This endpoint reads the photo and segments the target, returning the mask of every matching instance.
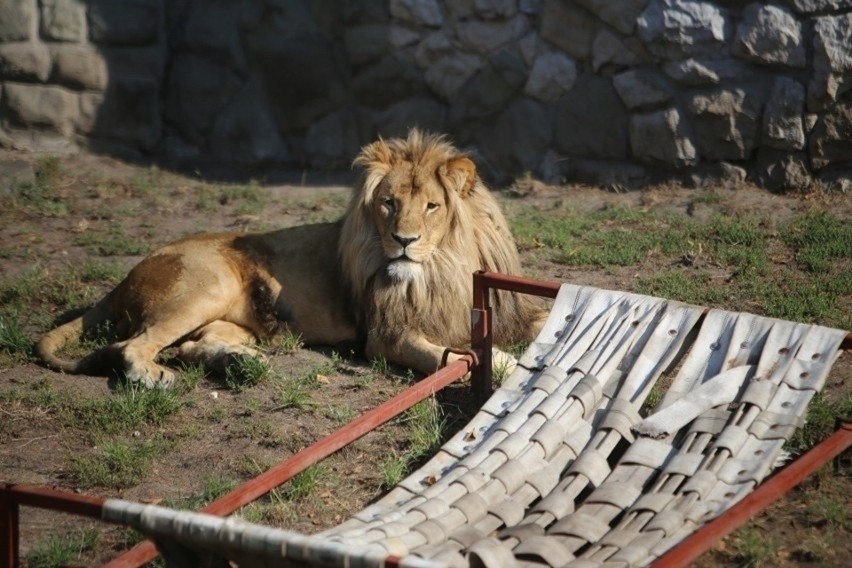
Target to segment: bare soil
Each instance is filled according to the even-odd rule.
[[[312,392],[309,408],[281,408],[278,382],[268,381],[238,393],[215,379],[205,378],[187,396],[189,402],[162,426],[146,426],[127,435],[132,438],[166,441],[170,449],[158,455],[140,482],[128,488],[80,487],[68,472],[69,458],[94,451],[92,438],[66,424],[49,408],[28,400],[0,405],[0,481],[37,484],[104,497],[117,497],[151,503],[177,503],[198,495],[213,475],[239,482],[250,478],[334,430],[339,424],[401,391],[413,379],[404,369],[377,372],[368,362],[346,354],[333,355],[329,350],[302,350],[273,353],[270,365],[281,378],[327,369]],[[191,174],[178,174],[85,153],[60,159],[66,171],[60,188],[65,209],[49,215],[18,210],[0,212],[0,280],[10,281],[35,269],[54,275],[93,260],[116,263],[126,271],[144,256],[120,253],[100,259],[82,237],[118,225],[128,242],[155,247],[196,231],[262,230],[336,218],[343,212],[351,178],[332,179],[313,173],[295,178],[295,183],[278,182],[279,176],[260,179],[261,202],[222,190],[223,186]],[[696,204],[693,190],[667,185],[623,194],[576,186],[555,188],[527,182],[516,187],[505,201],[508,212],[531,203],[543,209],[566,204],[586,212],[612,206],[658,209],[699,218],[718,212],[762,211],[780,220],[809,208],[827,208],[852,220],[849,198],[775,196],[753,186],[716,187],[720,200]],[[379,464],[385,457],[406,451],[405,423],[397,421],[375,431],[326,461],[320,483],[310,495],[278,506],[267,497],[264,521],[308,534],[339,523],[384,492]],[[823,495],[849,506],[849,478],[826,469],[755,518],[750,525],[765,541],[779,544],[767,565],[846,565],[852,556],[849,539],[837,538],[828,554],[809,558],[800,544],[830,529],[809,521],[812,502]],[[15,389],[26,394],[45,389],[80,400],[111,397],[116,382],[102,377],[70,376],[50,371],[33,360],[0,362],[0,394]],[[23,554],[38,546],[45,538],[92,525],[102,532],[96,547],[84,557],[83,564],[96,564],[115,556],[133,541],[126,531],[46,511],[24,509],[21,514]],[[635,267],[604,269],[561,265],[538,258],[533,251],[524,251],[528,276],[631,291],[638,276]],[[447,388],[438,398],[448,422],[447,437],[462,427],[476,410],[465,384]],[[741,533],[722,541],[698,563],[701,567],[743,565]],[[47,321],[61,316],[64,310],[47,302],[33,306],[33,319],[22,323],[34,339],[45,327],[44,310],[50,311]],[[848,389],[852,366],[847,355],[837,362],[828,389]],[[35,155],[3,152],[0,160],[34,163]],[[111,286],[103,281],[86,284],[102,294]]]

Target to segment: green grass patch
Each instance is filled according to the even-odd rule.
[[[80,563],[85,553],[94,550],[99,540],[99,533],[97,529],[79,530],[59,536],[50,536],[35,545],[26,557],[24,564],[27,568],[57,568]]]
[[[150,389],[131,383],[124,383],[110,396],[99,399],[69,400],[67,411],[74,426],[84,428],[91,434],[109,434],[126,433],[145,426],[160,426],[165,424],[169,418],[185,406],[186,402],[178,391],[167,389]]]
[[[852,415],[852,393],[844,393],[839,399],[830,399],[822,393],[817,393],[810,402],[807,409],[806,421],[803,427],[797,430],[784,446],[786,450],[797,455],[803,453],[833,433],[836,429],[838,420]]]
[[[796,250],[796,260],[806,270],[813,273],[831,272],[833,262],[841,259],[852,260],[852,223],[847,219],[840,219],[826,212],[818,212],[804,215],[796,218],[782,227],[781,236],[784,242]]]
[[[9,197],[3,199],[3,204],[7,210],[18,210],[29,214],[48,217],[65,217],[68,213],[68,206],[67,199],[63,192],[69,172],[61,163],[58,157],[52,156],[39,157],[34,165],[35,181],[22,183],[12,188]]]
[[[135,486],[149,473],[154,457],[163,451],[160,443],[139,441],[127,442],[116,440],[102,442],[91,454],[77,454],[69,456],[68,465],[68,472],[71,477],[80,487],[85,488],[97,486],[121,489]]]
[[[324,463],[311,466],[295,476],[280,489],[282,497],[289,501],[299,501],[304,499],[313,494],[319,486],[330,473],[330,471]]]
[[[274,376],[274,372],[267,362],[261,358],[248,355],[238,355],[234,357],[234,361],[225,368],[225,383],[232,390],[240,392],[257,385],[269,379]]]
[[[90,229],[73,240],[75,245],[86,247],[89,252],[98,256],[108,257],[115,256],[142,256],[151,251],[151,245],[134,236],[128,235],[122,222],[111,222],[105,230]]]
[[[237,486],[238,482],[231,478],[223,475],[215,474],[204,477],[201,488],[199,492],[190,496],[181,499],[173,500],[167,500],[164,506],[180,509],[198,511],[229,492]]]

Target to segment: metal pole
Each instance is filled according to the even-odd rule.
[[[205,513],[222,516],[226,515],[262,496],[324,458],[376,428],[447,385],[464,376],[474,365],[473,358],[467,355],[422,380],[386,402],[367,412],[328,436],[299,452],[258,476],[248,481],[202,509]],[[119,568],[139,567],[154,559],[158,554],[152,541],[145,541],[104,565],[104,567]]]

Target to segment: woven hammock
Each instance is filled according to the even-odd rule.
[[[382,498],[342,524],[313,537],[239,521],[115,500],[107,501],[103,519],[130,525],[154,539],[169,566],[213,565],[228,558],[240,566],[305,565],[332,566],[381,566],[389,556],[401,557],[401,566],[565,566],[580,567],[646,565],[750,493],[784,456],[783,444],[803,422],[808,403],[823,385],[847,332],[742,313],[704,309],[658,298],[566,284],[561,287],[544,328],[520,360],[520,364],[468,424],[429,461]],[[666,391],[660,384],[675,375]]]

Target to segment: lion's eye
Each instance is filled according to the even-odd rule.
[[[426,207],[429,211],[437,209],[439,206],[439,204],[434,202],[429,202]]]
[[[395,200],[391,197],[386,196],[381,199],[382,204],[389,208],[389,209],[393,209],[395,206]]]

